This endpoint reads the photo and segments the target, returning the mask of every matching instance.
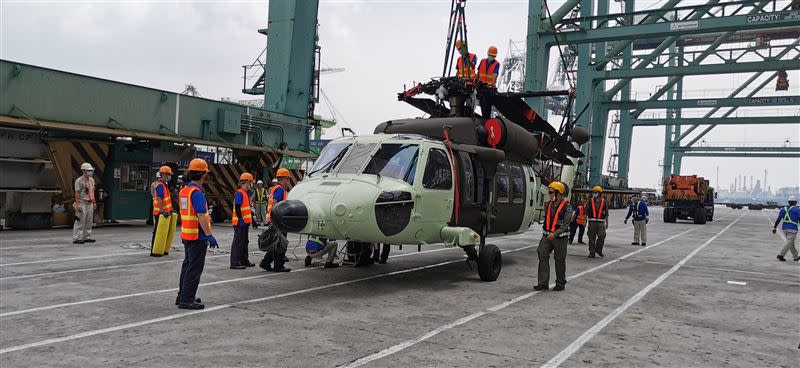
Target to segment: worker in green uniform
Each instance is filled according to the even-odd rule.
[[[563,183],[554,181],[549,184],[548,191],[551,200],[545,206],[545,218],[543,235],[540,241],[537,251],[539,259],[538,270],[538,282],[533,289],[539,291],[549,289],[549,279],[550,275],[549,262],[550,253],[554,253],[554,257],[556,273],[556,285],[552,290],[561,291],[565,289],[566,279],[566,259],[569,231],[569,225],[573,216],[573,210],[564,197],[568,194],[568,187]]]
[[[602,196],[603,188],[599,186],[594,186],[591,199],[586,204],[584,208],[587,214],[588,220],[588,236],[589,258],[595,258],[595,254],[604,258],[603,250],[606,233],[608,226],[608,211],[605,200]]]

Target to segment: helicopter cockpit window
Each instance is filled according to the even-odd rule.
[[[464,203],[475,203],[475,175],[473,169],[472,161],[468,153],[463,151],[459,153],[462,169],[461,176],[463,180],[463,185],[461,189],[463,190],[462,197],[464,199]]]
[[[327,173],[332,171],[342,159],[351,145],[350,143],[332,143],[325,146],[312,168],[309,170],[308,175],[310,176],[317,173]]]
[[[363,173],[377,175],[405,181],[410,184],[413,184],[417,165],[419,146],[415,144],[396,144],[382,144],[380,148],[372,155],[372,159],[365,168]]]
[[[356,143],[353,147],[347,157],[340,166],[338,172],[340,174],[354,174],[358,172],[370,157],[371,154],[376,144],[372,143],[365,144],[363,143]]]
[[[450,163],[447,155],[443,150],[437,149],[431,149],[429,152],[427,161],[424,172],[423,181],[423,187],[427,189],[439,189],[446,190],[452,188],[452,172]]]
[[[509,203],[509,180],[505,162],[497,163],[497,170],[495,176],[495,184],[496,198],[497,203]]]
[[[508,165],[512,187],[512,203],[524,203],[524,177],[523,172],[521,166],[517,163],[511,163]]]

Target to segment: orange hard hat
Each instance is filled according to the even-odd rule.
[[[460,49],[463,44],[463,41],[461,40],[457,40],[455,44],[456,49]]]
[[[497,55],[497,48],[494,46],[490,46],[488,50],[488,56],[496,57]]]
[[[239,181],[253,181],[254,179],[254,177],[249,173],[245,173],[247,172],[243,173],[242,173],[239,178]]]
[[[161,166],[159,170],[159,173],[171,175],[173,174],[171,167],[164,165],[166,166]]]
[[[189,171],[203,171],[207,172],[210,171],[207,163],[204,159],[200,158],[195,158],[190,162],[188,167]]]
[[[290,175],[290,171],[284,168],[279,168],[276,173],[276,177],[280,178],[281,177],[289,177]]]

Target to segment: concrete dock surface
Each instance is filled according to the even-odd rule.
[[[464,251],[439,245],[393,247],[388,264],[357,268],[303,268],[304,246],[299,236],[290,235],[288,273],[270,273],[257,268],[229,270],[229,254],[208,254],[198,294],[207,308],[199,311],[180,310],[174,304],[183,254],[179,249],[162,258],[149,257],[149,250],[126,247],[136,242],[149,246],[151,227],[139,225],[96,228],[92,237],[97,243],[71,244],[71,229],[0,232],[0,367],[530,367],[534,366],[695,367],[800,367],[800,262],[776,260],[784,239],[770,231],[777,211],[732,210],[718,205],[713,222],[698,226],[690,222],[663,223],[661,208],[652,206],[646,247],[631,245],[633,226],[623,223],[625,210],[612,210],[603,258],[588,258],[587,245],[571,244],[568,249],[566,290],[534,292],[541,227],[535,223],[527,233],[489,239],[503,251],[503,270],[497,282],[482,282],[466,264]],[[215,225],[215,234],[223,250],[229,250],[233,232],[229,225]],[[250,260],[258,265],[257,231],[250,230]]]

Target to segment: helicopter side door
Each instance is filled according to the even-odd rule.
[[[490,228],[490,233],[516,233],[522,226],[523,220],[526,210],[526,184],[525,175],[521,163],[509,161],[498,162],[496,173],[494,179],[494,189],[493,194],[494,205],[493,212],[495,219]]]
[[[447,224],[453,212],[454,196],[454,188],[452,168],[452,164],[446,151],[442,148],[434,146],[424,150],[424,154],[420,156],[420,161],[425,163],[418,170],[417,179],[414,184],[416,194],[415,199],[413,221],[418,224],[428,224],[432,226],[423,226],[425,233],[436,231],[436,234],[424,234],[424,236],[439,236],[438,232],[443,224]]]

